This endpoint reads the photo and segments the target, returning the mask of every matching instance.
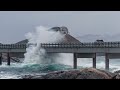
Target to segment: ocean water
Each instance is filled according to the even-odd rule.
[[[37,74],[41,75],[46,74],[50,72],[56,71],[67,70],[72,70],[73,68],[73,66],[69,63],[70,64],[66,63],[62,64],[61,63],[57,63],[41,64],[33,64],[17,63],[11,63],[11,65],[9,66],[6,65],[6,62],[4,62],[0,67],[0,79],[19,79],[24,75],[39,75]],[[78,59],[78,69],[89,67],[92,67],[92,59]],[[110,61],[110,71],[113,72],[117,70],[120,70],[120,59],[113,59],[111,60]],[[100,69],[104,70],[105,66],[104,68],[105,64],[104,57],[100,57],[98,58],[97,59],[97,68]],[[72,61],[71,63],[73,63]]]
[[[34,75],[35,73],[35,75],[39,74],[40,75],[47,74],[49,72],[63,70],[68,70],[72,69],[72,67],[68,65],[58,64],[53,63],[51,64],[29,64],[15,63],[11,63],[11,65],[9,66],[5,64],[7,63],[2,63],[4,64],[0,66],[0,79],[18,79],[22,77],[24,75]]]

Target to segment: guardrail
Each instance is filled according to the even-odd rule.
[[[92,48],[113,48],[111,47],[116,48],[120,48],[120,42],[100,42],[102,43],[98,42],[90,42],[88,43],[41,43],[41,47],[44,48],[87,48],[85,47]],[[29,45],[23,44],[0,44],[0,49],[26,49]],[[31,45],[33,44],[29,44]]]
[[[85,47],[92,48],[119,48],[120,46],[120,42],[105,42],[103,43],[94,42],[90,43],[78,43],[80,44],[74,43],[67,43],[69,44],[62,43],[64,44],[56,43],[41,43],[41,47],[44,48],[87,48]]]
[[[0,49],[23,49],[27,47],[26,44],[0,44]]]

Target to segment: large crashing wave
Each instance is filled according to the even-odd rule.
[[[47,63],[54,63],[58,61],[56,61],[59,56],[59,54],[47,54],[44,49],[40,47],[41,43],[53,43],[58,42],[62,39],[64,38],[64,34],[62,34],[59,32],[55,32],[54,30],[50,30],[50,28],[42,27],[44,26],[40,26],[36,28],[35,32],[30,32],[26,34],[26,38],[27,38],[29,42],[27,43],[37,44],[35,45],[30,46],[26,49],[27,51],[25,54],[25,58],[24,63],[32,63],[36,64]]]

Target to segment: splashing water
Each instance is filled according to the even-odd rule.
[[[47,28],[40,26],[38,27],[37,27],[35,32],[29,33],[26,35],[26,37],[29,41],[28,43],[36,44],[36,46],[34,46],[34,45],[27,48],[27,53],[25,53],[25,58],[24,63],[32,63],[36,64],[45,63],[52,63],[50,62],[54,61],[56,60],[52,60],[57,58],[54,57],[58,55],[59,54],[52,54],[48,55],[45,51],[45,50],[40,47],[40,44],[43,43],[53,43],[57,42],[65,37],[64,36],[64,35],[59,32],[55,32],[55,31],[48,29],[50,28]]]

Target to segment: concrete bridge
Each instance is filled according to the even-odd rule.
[[[93,58],[93,68],[96,68],[96,56],[105,56],[105,69],[108,70],[109,70],[109,59],[116,59],[120,58],[120,42],[93,42],[89,43],[78,43],[80,44],[75,43],[61,44],[56,43],[54,44],[47,43],[43,43],[42,42],[41,47],[45,49],[47,53],[73,53],[73,62],[74,60],[73,66],[76,70],[77,66],[77,58]]]
[[[7,64],[10,65],[10,59],[14,60],[14,59],[10,57],[13,57],[24,58],[24,54],[26,51],[26,49],[27,45],[25,44],[0,44],[0,66],[2,64],[2,60],[3,54],[8,54],[6,55],[7,57]]]
[[[47,53],[73,53],[73,62],[74,60],[73,66],[75,70],[77,67],[77,58],[93,58],[93,67],[96,68],[96,57],[99,56],[105,56],[105,69],[108,70],[109,70],[109,59],[116,59],[120,58],[120,42],[92,42],[88,43],[53,43],[55,44],[51,43],[41,43],[41,47],[45,49]],[[0,44],[0,64],[2,64],[2,53],[7,53],[7,56],[8,60],[7,64],[10,65],[10,57],[22,57],[23,59],[24,55],[25,51],[26,53],[27,44]]]
[[[54,27],[49,30],[51,30],[57,32],[59,31],[61,34],[64,34],[64,39],[63,39],[57,43],[51,44],[53,43],[41,43],[41,47],[45,49],[47,53],[73,53],[73,61],[74,61],[73,66],[76,70],[77,67],[77,58],[93,58],[93,67],[96,68],[96,57],[99,56],[105,56],[105,69],[108,70],[109,70],[109,59],[116,59],[120,58],[120,42],[105,42],[101,41],[86,43],[81,42],[75,38],[70,35],[68,30],[67,27]],[[11,57],[13,57],[24,58],[24,54],[26,51],[28,40],[27,39],[14,44],[0,44],[0,66],[2,63],[2,56],[3,56],[2,54],[6,53],[7,55],[7,62],[8,60],[7,64],[10,65],[10,61]]]

